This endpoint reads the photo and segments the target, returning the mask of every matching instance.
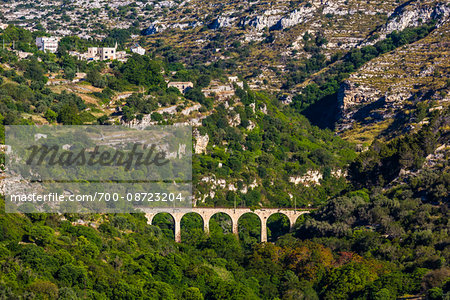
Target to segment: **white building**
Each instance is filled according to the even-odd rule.
[[[130,47],[131,52],[136,53],[140,55],[144,55],[146,51],[145,49],[138,44],[137,43],[135,44],[134,45]]]
[[[117,51],[117,42],[115,47],[89,47],[87,53],[79,53],[74,51],[70,51],[69,54],[77,57],[81,60],[95,61],[100,60],[100,61],[113,60],[126,61],[127,55],[125,51]]]
[[[87,60],[102,60],[100,61],[108,60],[112,60],[116,59],[116,47],[89,47],[88,50],[86,57]]]
[[[116,47],[100,47],[102,48],[98,48],[98,54],[100,58],[100,60],[104,61],[105,60],[112,60],[116,59]]]
[[[37,37],[36,40],[36,45],[40,51],[47,51],[52,53],[56,53],[60,39],[59,37]]]

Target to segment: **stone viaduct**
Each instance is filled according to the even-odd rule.
[[[183,216],[189,213],[195,213],[201,216],[204,226],[204,231],[209,233],[209,222],[212,216],[219,213],[223,213],[229,216],[232,221],[232,230],[233,234],[238,235],[238,224],[239,218],[245,214],[250,213],[257,215],[261,222],[261,242],[267,242],[267,221],[272,214],[283,214],[289,219],[291,229],[299,216],[311,212],[308,210],[280,209],[276,208],[264,208],[253,210],[249,208],[189,208],[191,209],[183,208],[176,208],[158,209],[152,208],[154,209],[141,209],[146,215],[149,224],[152,224],[154,216],[160,213],[168,213],[173,217],[175,225],[175,242],[181,242],[181,220]]]

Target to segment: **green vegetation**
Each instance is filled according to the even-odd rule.
[[[202,234],[202,221],[196,215],[188,215],[182,219],[182,244],[173,243],[173,220],[167,215],[158,215],[154,220],[159,227],[147,225],[143,214],[121,215],[65,215],[37,214],[21,215],[0,213],[0,266],[3,271],[0,276],[0,296],[7,297],[27,295],[49,299],[63,298],[162,299],[282,299],[394,299],[404,295],[425,293],[433,300],[450,291],[448,261],[450,257],[447,232],[448,212],[443,207],[429,204],[416,197],[416,189],[422,184],[422,197],[434,193],[426,188],[431,182],[440,180],[439,176],[426,179],[421,183],[395,187],[384,193],[358,190],[333,199],[313,214],[299,220],[293,233],[279,237],[274,244],[257,244],[257,220],[252,218],[240,219],[241,243],[233,235],[222,233],[229,228],[227,219],[217,218],[210,220],[211,235]],[[268,223],[273,235],[283,230],[283,223],[276,219]],[[79,219],[92,226],[77,225]]]
[[[282,106],[274,94],[250,89],[247,80],[263,74],[255,69],[249,77],[240,76],[244,87],[234,86],[236,96],[224,101],[215,96],[205,96],[201,90],[213,83],[225,83],[229,75],[258,48],[255,43],[234,42],[224,55],[232,57],[203,64],[186,50],[179,51],[157,38],[152,41],[153,52],[144,56],[134,55],[125,62],[82,62],[67,54],[72,50],[83,51],[94,42],[72,37],[63,38],[57,54],[41,53],[29,44],[35,34],[11,25],[2,34],[20,50],[32,53],[23,60],[7,49],[0,49],[0,139],[4,144],[4,124],[108,124],[141,120],[147,115],[158,124],[171,124],[197,118],[203,124],[196,129],[201,137],[208,136],[209,141],[203,153],[193,156],[193,182],[198,206],[251,207],[313,207],[317,209],[299,218],[291,233],[288,219],[278,214],[268,219],[269,243],[259,244],[260,222],[255,215],[247,214],[239,220],[239,240],[231,232],[231,220],[225,215],[214,216],[210,224],[210,234],[204,234],[202,220],[192,213],[181,220],[183,244],[174,244],[174,221],[168,214],[158,214],[149,226],[143,214],[64,215],[48,214],[6,214],[2,197],[0,203],[0,298],[63,299],[393,299],[416,296],[431,299],[448,299],[450,294],[449,184],[448,154],[442,154],[434,165],[430,163],[437,147],[448,144],[448,107],[431,112],[426,104],[415,104],[414,118],[429,123],[387,142],[375,141],[367,151],[356,154],[355,146],[329,131],[313,126],[301,113],[334,97],[344,79],[371,59],[425,37],[434,29],[434,23],[393,33],[374,45],[335,55],[328,62],[322,48],[328,42],[321,32],[303,35],[303,50],[312,56],[300,64],[288,63],[284,89],[308,82],[290,106]],[[202,51],[206,58],[217,48],[226,48],[228,33],[218,30]],[[102,43],[109,44],[117,40],[122,46],[137,29],[110,31]],[[138,21],[135,2],[107,14]],[[195,87],[182,94],[177,88],[167,88],[166,81],[191,81]],[[294,184],[312,172],[321,176],[316,181]],[[262,44],[269,45],[276,40],[276,33],[268,31]],[[179,112],[198,103],[202,107],[188,116]],[[83,83],[72,82],[78,72],[87,73]],[[213,185],[207,178],[226,181],[225,188]],[[174,115],[160,110],[167,106],[176,106]]]
[[[362,187],[383,186],[398,177],[401,170],[415,172],[421,169],[427,156],[435,151],[438,145],[445,145],[449,140],[448,134],[446,134],[445,122],[448,115],[448,110],[443,113],[434,112],[430,120],[428,125],[424,126],[416,133],[397,138],[387,144],[376,142],[373,143],[369,151],[363,153],[350,165],[349,172],[357,186]],[[446,196],[442,194],[437,194],[433,201],[438,201],[442,197]]]
[[[141,56],[135,53],[123,66],[121,69],[124,79],[133,84],[147,86],[151,87],[160,85],[164,83],[164,79],[161,74],[161,69],[159,65],[154,61],[150,60],[149,56]]]
[[[310,125],[306,118],[293,113],[281,112],[275,105],[277,101],[267,94],[241,90],[238,94],[244,106],[237,106],[231,113],[222,105],[216,106],[216,111],[205,119],[200,130],[200,134],[208,134],[213,147],[208,148],[208,155],[199,156],[194,162],[194,183],[199,191],[205,192],[210,188],[201,181],[201,177],[214,176],[227,179],[227,183],[233,183],[239,190],[255,182],[259,183],[257,188],[246,194],[237,191],[217,192],[213,200],[206,198],[217,206],[232,206],[234,202],[247,207],[259,205],[277,207],[293,207],[295,200],[298,206],[315,205],[332,196],[339,194],[347,186],[346,181],[329,175],[331,171],[344,168],[355,156],[351,145],[334,136],[332,132],[318,129]],[[324,176],[320,186],[312,188],[289,183],[290,178],[306,174],[308,170],[317,170],[328,175]],[[232,117],[239,116],[240,123],[236,128],[229,125],[230,113]],[[247,129],[250,124],[255,127],[252,131]],[[267,106],[267,114],[261,112]]]

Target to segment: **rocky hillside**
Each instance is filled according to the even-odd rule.
[[[352,138],[361,142],[371,142],[373,138],[379,135],[388,136],[400,133],[405,130],[410,130],[426,122],[426,111],[440,110],[448,106],[450,98],[449,92],[450,84],[449,80],[450,70],[449,58],[450,40],[450,24],[445,23],[424,39],[386,54],[367,63],[354,73],[342,85],[338,96],[338,100],[341,107],[342,117],[338,128],[340,132],[345,132],[344,136],[352,136]]]
[[[280,72],[284,72],[288,61],[293,59],[302,60],[312,55],[310,47],[305,41],[305,35],[313,37],[328,58],[334,54],[348,50],[364,41],[367,36],[385,23],[403,1],[382,1],[336,0],[243,2],[239,1],[156,1],[143,2],[120,1],[64,1],[60,3],[41,1],[37,3],[23,0],[1,6],[0,13],[5,22],[14,22],[33,30],[45,29],[55,35],[76,35],[86,38],[103,38],[107,36],[107,30],[118,29],[132,29],[136,38],[140,33],[148,37],[141,41],[149,47],[156,47],[163,40],[164,47],[174,47],[182,58],[192,60],[197,59],[203,62],[209,62],[219,59],[237,59],[239,63],[239,70],[246,75],[252,75],[257,67],[265,74],[253,80],[261,85],[263,77],[281,85],[277,80]]]
[[[162,39],[164,48],[172,48],[173,52],[178,52],[181,60],[197,61],[210,63],[220,59],[236,65],[238,72],[249,79],[255,88],[264,88],[279,89],[284,83],[284,74],[288,73],[290,64],[300,65],[320,51],[328,60],[334,55],[338,56],[367,40],[368,36],[386,23],[387,18],[392,15],[399,4],[395,1],[385,1],[381,4],[377,1],[282,1],[256,2],[244,3],[240,1],[190,1],[183,10],[172,10],[163,18],[159,17],[143,32],[148,35],[145,41],[149,47],[159,46]]]
[[[123,34],[116,30],[128,30],[127,34],[152,51],[171,54],[171,59],[189,63],[212,63],[216,61],[223,61],[234,67],[235,71],[248,79],[254,88],[269,88],[275,91],[284,86],[293,68],[306,64],[310,58],[320,55],[332,62],[353,48],[362,45],[373,44],[395,30],[399,31],[409,27],[416,26],[435,19],[440,25],[448,19],[449,7],[445,1],[397,1],[389,0],[381,2],[373,0],[365,1],[355,0],[267,1],[244,2],[235,0],[225,1],[210,0],[206,1],[144,1],[140,2],[122,1],[68,1],[55,2],[19,0],[0,7],[0,17],[6,22],[13,22],[32,30],[44,29],[55,35],[77,35],[84,38],[102,39],[109,36],[111,42],[122,39]],[[289,89],[280,91],[292,94],[299,90],[288,84]],[[305,79],[293,81],[301,85]],[[316,72],[324,66],[318,66]]]

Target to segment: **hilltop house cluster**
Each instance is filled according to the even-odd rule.
[[[114,47],[89,47],[87,53],[80,53],[76,51],[69,51],[69,55],[74,56],[81,60],[92,61],[97,61],[118,60],[123,62],[127,60],[128,54],[124,51],[117,51],[117,41]],[[60,39],[59,37],[36,37],[36,45],[40,51],[55,53],[57,52]],[[145,55],[145,50],[137,43],[130,47],[131,52],[141,55]]]

